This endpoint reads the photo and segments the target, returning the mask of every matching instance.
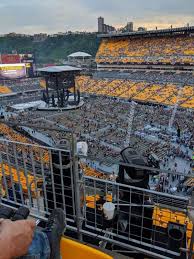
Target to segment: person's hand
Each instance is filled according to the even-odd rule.
[[[0,220],[0,259],[3,259],[14,258],[22,256],[26,254],[31,243],[33,238],[35,226],[35,222],[32,220],[22,220],[13,222],[9,220]]]

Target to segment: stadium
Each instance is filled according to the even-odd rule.
[[[96,57],[97,70],[92,73],[82,73],[81,69],[68,66],[40,68],[36,70],[33,56],[10,55],[1,57],[0,74],[0,174],[2,178],[1,200],[3,205],[9,202],[9,207],[24,206],[30,209],[31,216],[45,221],[53,208],[60,207],[66,212],[67,224],[67,236],[81,240],[86,244],[91,244],[109,254],[109,258],[116,258],[114,252],[135,258],[193,258],[193,223],[192,218],[194,181],[193,162],[192,158],[194,145],[194,27],[126,33],[115,33],[99,35],[100,44]],[[105,217],[105,208],[107,204],[114,206],[114,215]],[[10,200],[8,188],[15,190],[15,185],[20,186],[19,197],[17,193]],[[6,183],[8,175],[11,180],[11,187]],[[103,255],[95,258],[107,258]]]

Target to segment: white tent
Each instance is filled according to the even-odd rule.
[[[82,60],[83,62],[87,60],[91,60],[92,56],[90,54],[83,52],[76,52],[74,53],[73,53],[68,56],[68,60],[69,62],[74,61]]]
[[[69,55],[68,54],[68,58],[89,58],[93,57],[89,54],[84,52],[76,52],[74,53],[73,53]]]

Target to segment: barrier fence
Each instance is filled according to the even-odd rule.
[[[0,140],[0,174],[1,178],[0,187],[0,204],[12,208],[16,208],[22,205],[29,208],[32,216],[38,219],[47,220],[48,216],[53,208],[59,207],[63,209],[66,216],[67,226],[67,233],[87,243],[97,245],[101,247],[125,253],[126,254],[132,251],[159,258],[183,258],[192,257],[193,239],[192,233],[193,229],[193,225],[188,216],[189,209],[191,209],[188,197],[177,196],[145,189],[135,186],[121,183],[114,180],[110,181],[89,176],[84,173],[84,157],[78,156],[76,146],[76,140],[73,135],[69,133],[68,140],[70,144],[68,149],[58,148],[52,148],[44,146],[32,144],[26,144],[5,140]],[[105,216],[103,206],[106,202],[110,202],[114,208],[114,213],[109,221]]]

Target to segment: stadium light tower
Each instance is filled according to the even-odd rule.
[[[132,130],[133,122],[135,111],[137,104],[136,102],[132,101],[131,104],[130,112],[128,118],[127,117],[128,122],[128,126],[126,138],[125,145],[125,147],[129,147],[130,145],[131,136]]]
[[[182,95],[183,87],[184,85],[180,87],[178,92],[177,101],[175,105],[170,119],[169,122],[168,128],[169,132],[171,131],[174,121],[177,111],[178,107],[180,103],[180,100]]]

